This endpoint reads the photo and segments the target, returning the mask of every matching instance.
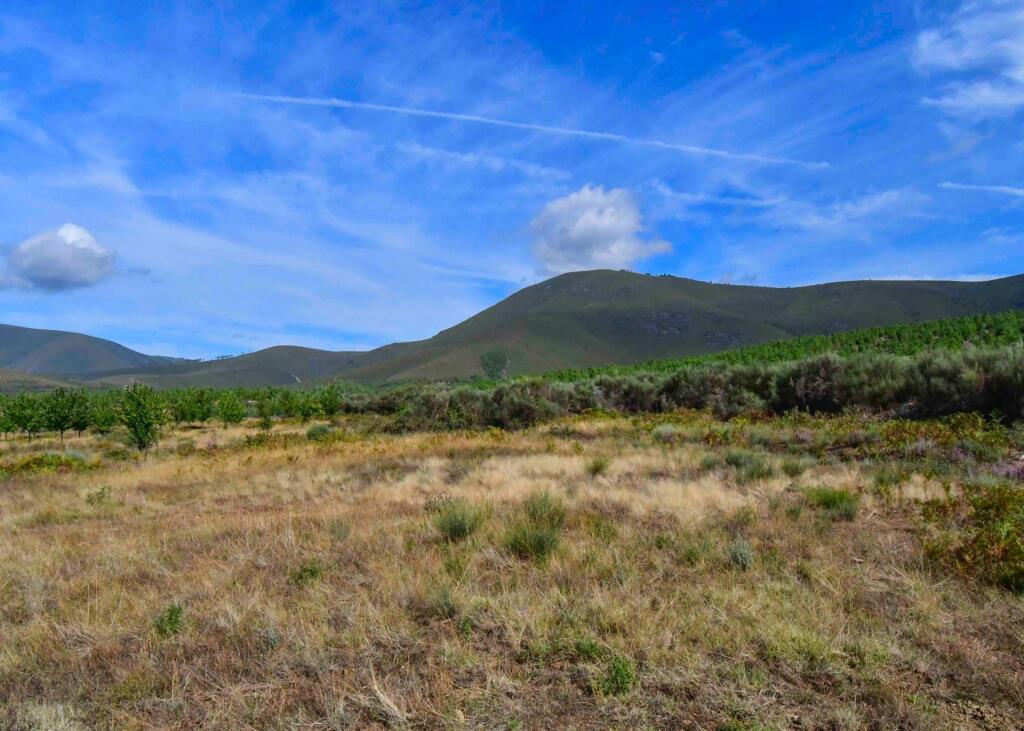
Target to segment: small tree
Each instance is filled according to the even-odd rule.
[[[44,426],[47,430],[53,431],[58,433],[62,442],[65,431],[71,427],[72,413],[72,390],[61,387],[43,396],[42,407],[42,415]]]
[[[8,435],[16,429],[11,413],[10,404],[11,400],[10,397],[0,395],[0,431],[6,440]]]
[[[246,405],[236,392],[232,391],[225,391],[219,395],[216,402],[215,409],[216,415],[221,421],[225,428],[243,421],[246,415]]]
[[[104,392],[94,396],[91,401],[90,408],[91,423],[97,432],[103,435],[109,434],[119,421],[119,401],[117,392]]]
[[[333,381],[320,388],[317,394],[317,398],[320,410],[326,418],[330,419],[337,415],[343,405],[344,399],[344,393],[340,384],[335,381]]]
[[[505,377],[507,370],[509,361],[508,357],[504,352],[496,350],[485,352],[480,358],[480,364],[487,378],[494,380],[499,380]]]
[[[151,387],[137,382],[124,389],[120,403],[119,420],[128,430],[132,444],[141,451],[145,451],[156,443],[159,437],[159,430],[163,417],[163,405],[159,396]]]
[[[80,389],[76,391],[72,401],[71,419],[70,426],[81,437],[83,433],[89,426],[92,420],[92,403],[85,391]]]
[[[256,410],[259,421],[259,426],[262,431],[269,432],[273,426],[273,418],[275,414],[275,400],[272,393],[265,389],[259,393],[256,399]]]
[[[44,405],[41,397],[26,393],[21,393],[7,403],[8,413],[15,429],[28,435],[30,439],[45,428],[45,414]]]

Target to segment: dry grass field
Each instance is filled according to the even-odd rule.
[[[1024,727],[1024,600],[935,557],[923,506],[949,503],[966,475],[999,468],[961,459],[955,468],[940,439],[837,419],[717,424],[699,413],[658,425],[651,419],[597,416],[557,422],[525,431],[390,435],[370,420],[350,417],[317,442],[306,438],[307,425],[280,424],[264,439],[252,427],[171,432],[144,460],[135,457],[109,437],[7,441],[1,458],[7,466],[0,487],[0,729],[330,729],[383,727],[437,729],[819,729],[900,728],[1000,729]]]

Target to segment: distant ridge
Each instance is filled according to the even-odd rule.
[[[716,284],[665,275],[654,276],[622,271],[598,270],[565,274],[526,288],[461,323],[426,340],[388,345],[368,352],[332,352],[294,346],[280,346],[232,358],[195,362],[144,355],[105,340],[82,335],[0,326],[0,367],[113,385],[139,380],[161,387],[301,385],[339,378],[368,383],[466,378],[481,374],[480,355],[493,349],[508,355],[508,375],[685,357],[808,335],[821,335],[857,329],[1024,309],[1024,275],[982,282],[902,281],[856,281],[787,288]]]

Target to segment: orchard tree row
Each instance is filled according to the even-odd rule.
[[[105,436],[119,426],[126,429],[132,443],[141,450],[156,443],[161,426],[199,426],[215,420],[226,428],[250,417],[259,418],[261,428],[269,429],[276,418],[332,418],[341,411],[353,387],[331,382],[316,389],[303,391],[283,388],[218,390],[198,388],[159,391],[142,384],[134,384],[117,391],[88,391],[84,389],[61,387],[47,393],[24,393],[14,396],[0,396],[0,432],[6,437],[17,433],[32,438],[44,433],[54,433],[63,441],[67,432],[83,433],[88,429]]]

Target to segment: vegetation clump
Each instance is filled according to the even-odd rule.
[[[509,552],[521,559],[532,559],[544,563],[558,547],[566,516],[566,511],[563,502],[546,491],[532,494],[523,504],[521,515],[510,522],[506,530],[504,545]]]
[[[478,531],[485,521],[487,516],[487,511],[485,507],[472,504],[461,498],[445,500],[436,508],[433,520],[434,525],[445,541],[452,542],[457,542],[465,540]]]

